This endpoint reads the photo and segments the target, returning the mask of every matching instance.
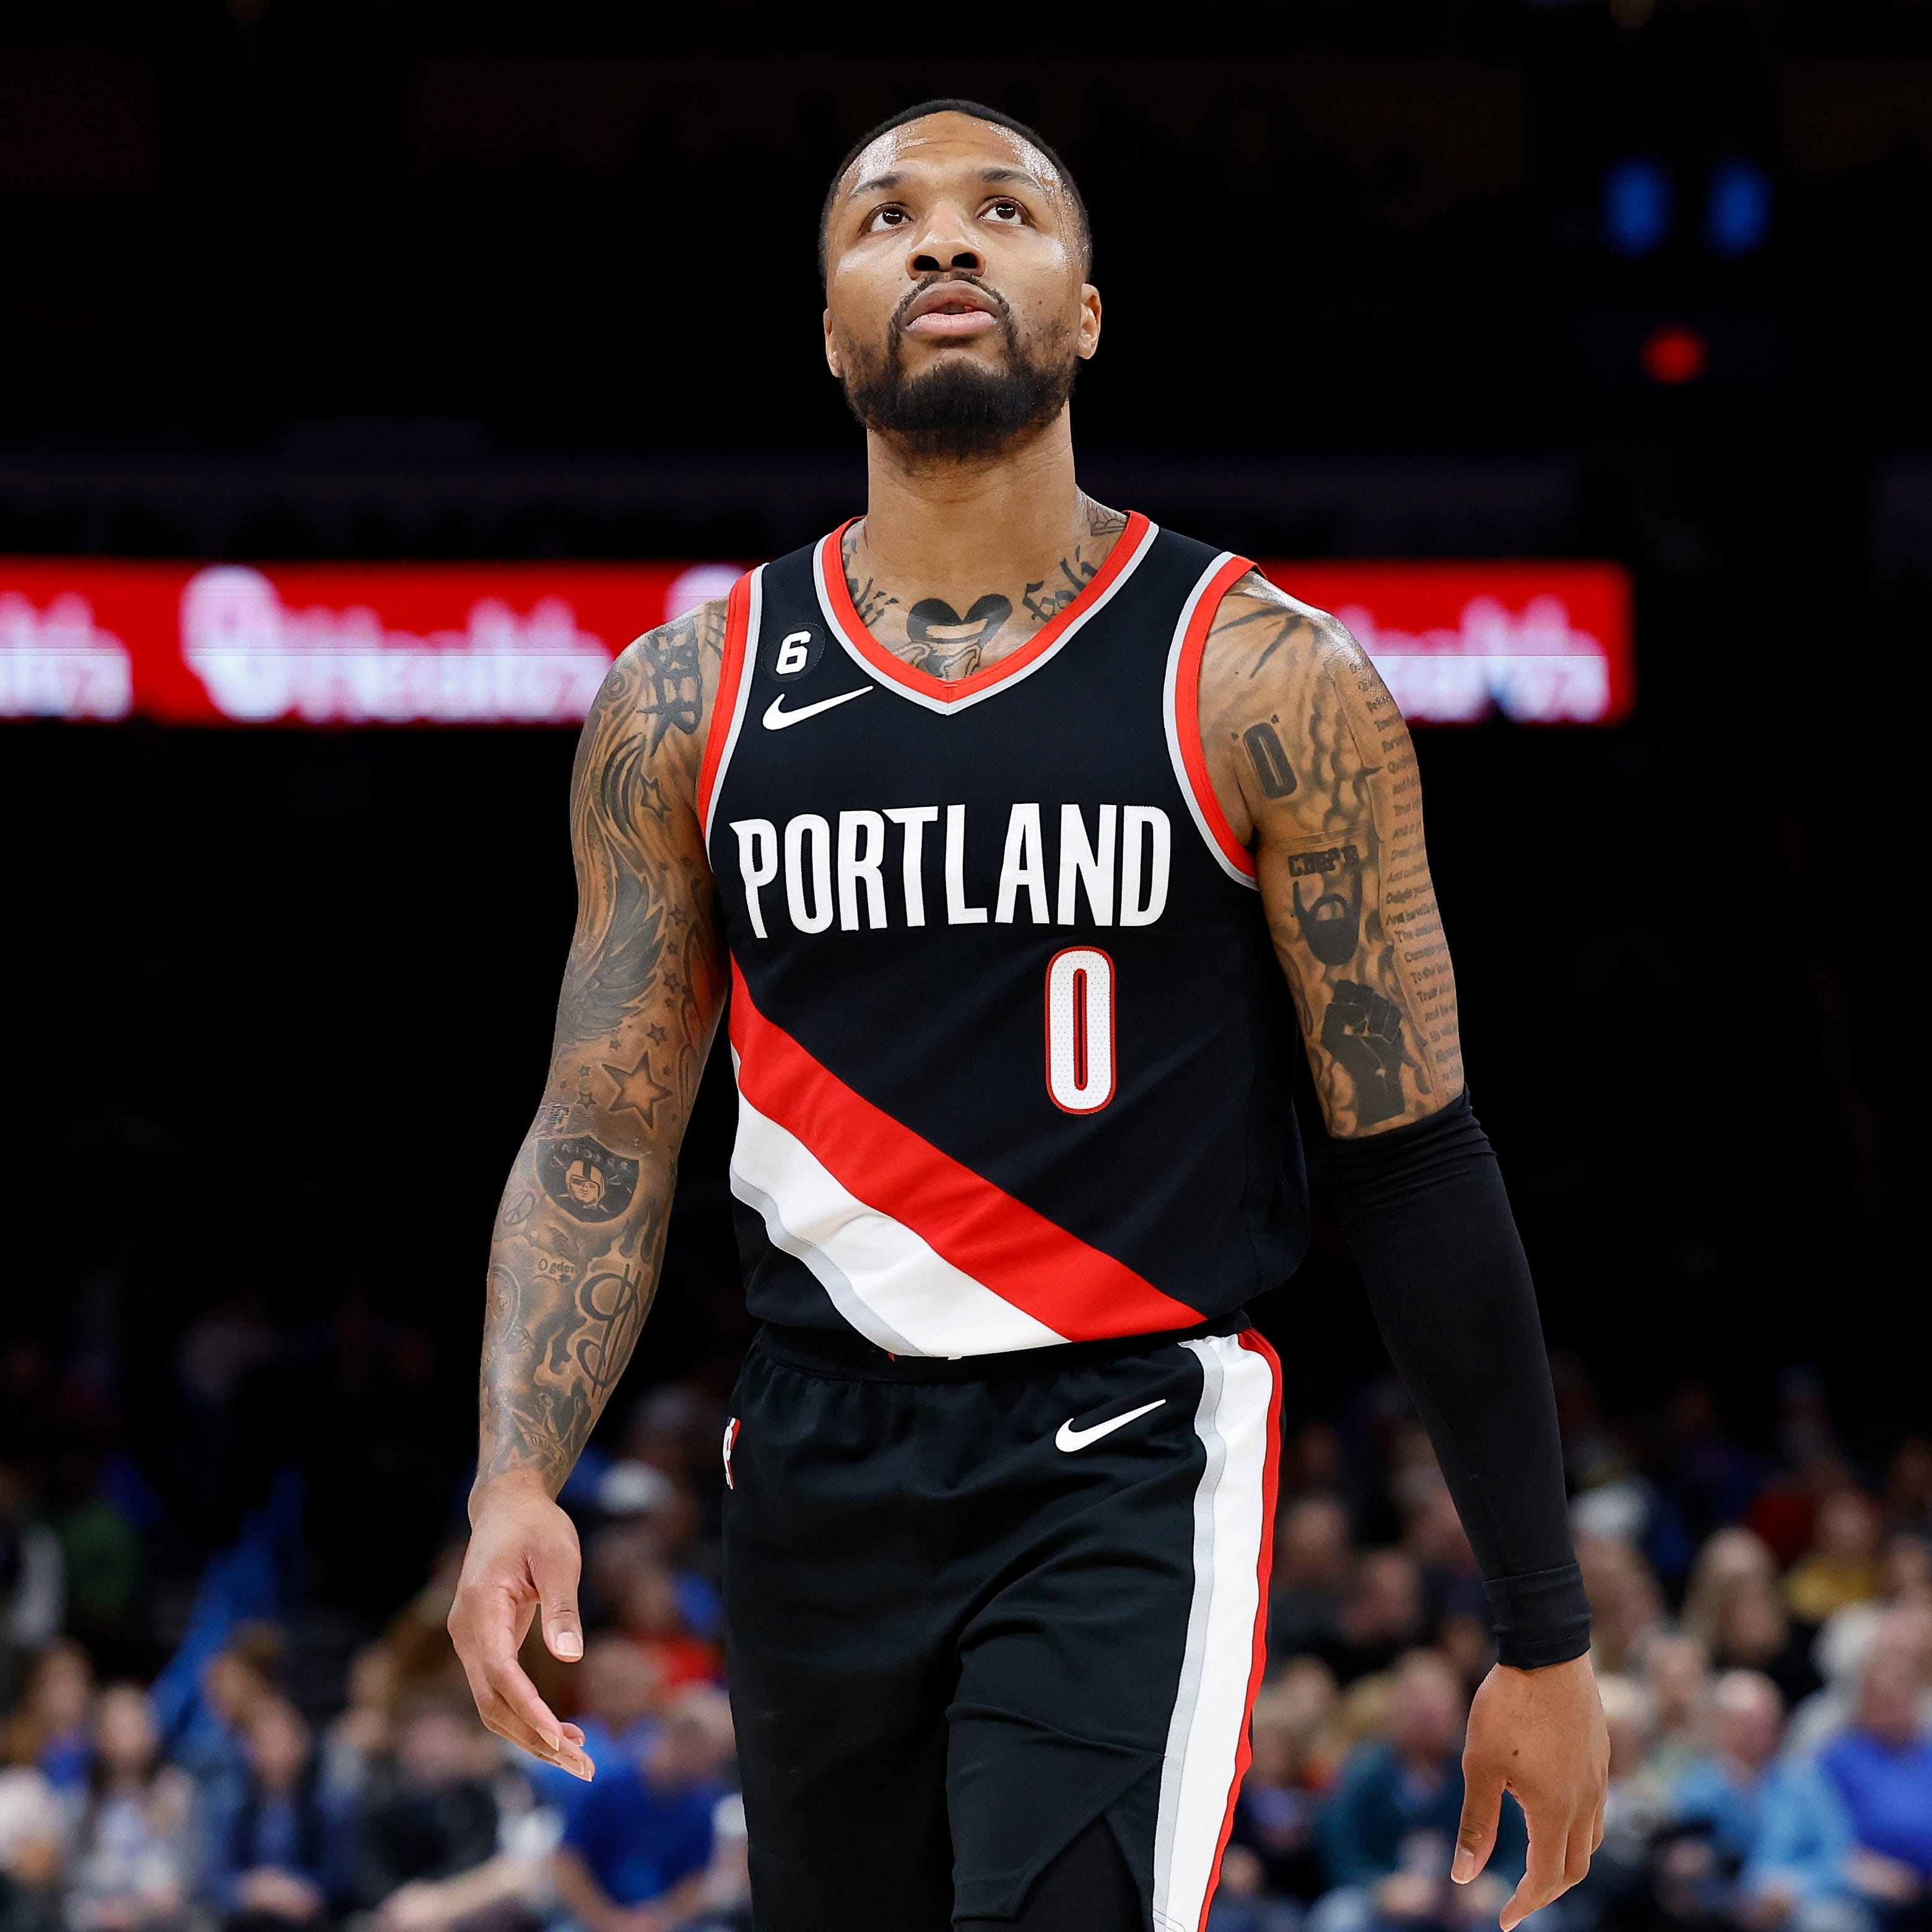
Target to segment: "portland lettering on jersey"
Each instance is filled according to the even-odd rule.
[[[1159,806],[1063,803],[1055,807],[1027,801],[1007,807],[992,905],[969,904],[966,880],[981,855],[973,842],[986,835],[964,802],[798,813],[780,824],[763,817],[730,820],[748,926],[758,940],[772,937],[767,921],[782,913],[797,933],[922,926],[932,923],[1149,926],[1166,910],[1172,860],[1173,832],[1168,814]]]

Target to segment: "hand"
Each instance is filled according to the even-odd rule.
[[[1400,1870],[1378,1881],[1371,1893],[1378,1914],[1390,1919],[1422,1921],[1439,1917],[1441,1880],[1438,1873],[1435,1876],[1414,1870]]]
[[[440,1886],[432,1881],[417,1881],[404,1884],[382,1901],[375,1916],[380,1924],[393,1932],[428,1932],[441,1924],[445,1916]]]
[[[1471,1711],[1463,1760],[1466,1795],[1451,1876],[1466,1885],[1480,1871],[1493,1850],[1503,1791],[1510,1791],[1521,1804],[1528,1828],[1528,1852],[1526,1873],[1500,1914],[1501,1932],[1510,1932],[1527,1915],[1552,1901],[1583,1878],[1602,1838],[1610,1753],[1607,1733],[1592,1664],[1587,1656],[1532,1671],[1496,1665],[1478,1690]]]
[[[1774,1880],[1744,1901],[1736,1914],[1751,1932],[1776,1932],[1790,1920],[1795,1900],[1791,1892]]]
[[[1846,1868],[1846,1875],[1854,1888],[1862,1894],[1891,1904],[1908,1905],[1917,1901],[1923,1886],[1914,1867],[1886,1855],[1858,1846],[1848,1856]]]
[[[317,1887],[300,1874],[278,1868],[257,1867],[240,1876],[236,1885],[237,1901],[247,1910],[299,1922],[320,1916],[324,1901]]]
[[[576,1595],[582,1560],[575,1528],[533,1473],[518,1472],[495,1478],[472,1495],[472,1536],[447,1625],[484,1723],[496,1735],[587,1781],[594,1775],[594,1765],[582,1749],[584,1733],[576,1726],[561,1722],[546,1705],[518,1660],[520,1646],[540,1607],[545,1645],[559,1660],[574,1663],[583,1655],[583,1640]]]

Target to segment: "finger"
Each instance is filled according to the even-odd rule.
[[[476,1693],[478,1713],[488,1729],[534,1757],[557,1766],[588,1782],[594,1776],[595,1766],[579,1744],[565,1738],[554,1748],[548,1745],[538,1730],[498,1692],[485,1684]]]
[[[576,1742],[566,1739],[562,1724],[541,1696],[518,1662],[507,1617],[485,1616],[472,1619],[471,1628],[475,1662],[466,1658],[466,1669],[486,1723],[495,1718],[508,1718],[520,1724],[530,1738],[514,1735],[500,1724],[492,1725],[524,1748],[584,1778],[590,1776],[589,1762]]]
[[[531,1572],[541,1606],[544,1640],[551,1654],[562,1661],[574,1662],[582,1658],[584,1643],[577,1597],[581,1559],[573,1543],[532,1552]]]
[[[1500,1932],[1511,1932],[1522,1919],[1558,1895],[1567,1887],[1563,1873],[1568,1832],[1552,1829],[1548,1820],[1531,1817],[1525,1808],[1530,1832],[1526,1872],[1500,1914]]]
[[[1596,1807],[1593,1824],[1591,1846],[1592,1856],[1602,1846],[1605,1834],[1606,1808],[1604,1802],[1600,1800]]]
[[[566,1738],[562,1726],[514,1660],[506,1666],[485,1672],[488,1706],[481,1698],[478,1705],[488,1719],[493,1714],[519,1724],[531,1740],[514,1739],[537,1755],[587,1780],[592,1768],[580,1743]]]
[[[1588,1874],[1595,1846],[1594,1838],[1595,1822],[1594,1816],[1580,1816],[1573,1822],[1568,1839],[1564,1867],[1564,1888],[1567,1890],[1580,1882]]]
[[[1474,1880],[1485,1866],[1494,1847],[1504,1780],[1499,1772],[1475,1766],[1466,1759],[1464,1767],[1466,1794],[1456,1834],[1456,1848],[1451,1866],[1451,1879],[1458,1884],[1467,1884]]]

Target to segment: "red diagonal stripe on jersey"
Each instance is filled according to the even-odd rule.
[[[943,1151],[856,1092],[757,1009],[734,960],[730,1028],[741,1090],[752,1106],[796,1136],[853,1196],[915,1232],[949,1263],[1069,1340],[1093,1340],[1193,1327],[1203,1319],[1198,1311],[1166,1294],[1122,1263],[1071,1234]]]

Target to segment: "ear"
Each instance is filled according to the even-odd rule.
[[[1102,303],[1098,290],[1090,284],[1082,284],[1080,296],[1080,315],[1078,326],[1077,354],[1083,359],[1090,358],[1097,351],[1102,324]]]
[[[836,379],[842,379],[842,368],[834,334],[831,313],[829,307],[824,311],[823,320],[825,357],[828,368]]]

